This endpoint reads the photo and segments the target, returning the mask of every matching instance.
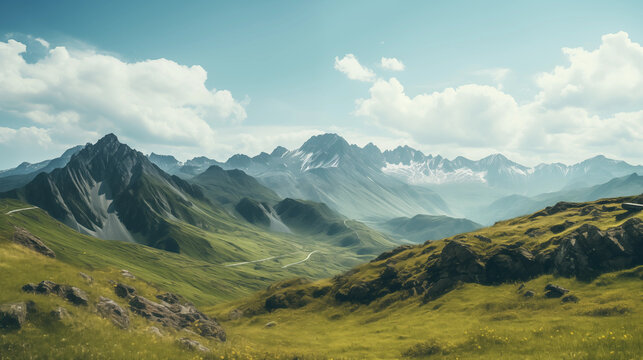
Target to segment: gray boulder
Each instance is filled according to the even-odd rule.
[[[117,326],[123,329],[127,329],[130,322],[128,312],[115,302],[113,300],[101,296],[96,306],[97,311],[101,316],[110,320]]]
[[[569,290],[560,286],[552,284],[547,284],[545,287],[545,297],[550,298],[558,298],[566,294]]]
[[[4,304],[0,305],[0,328],[11,330],[16,330],[20,329],[26,320],[27,312],[27,305],[23,302],[18,303],[14,303]]]
[[[178,341],[179,344],[188,349],[194,351],[204,352],[208,352],[211,350],[210,349],[204,346],[197,341],[187,338],[180,338]]]
[[[41,254],[52,258],[56,258],[54,251],[47,247],[39,238],[23,228],[18,227],[14,227],[13,241],[16,243],[28,248]]]
[[[133,287],[125,284],[119,283],[115,286],[114,290],[116,295],[122,298],[128,298],[137,295],[136,289]]]
[[[50,316],[54,319],[59,321],[69,317],[70,315],[68,311],[63,307],[59,306],[50,312]]]

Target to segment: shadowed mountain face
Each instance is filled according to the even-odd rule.
[[[142,154],[119,142],[115,135],[109,134],[93,145],[89,144],[75,155],[64,168],[56,169],[50,173],[42,173],[25,186],[1,195],[19,199],[38,206],[76,230],[105,239],[133,241],[138,237],[151,241],[155,239],[154,245],[176,251],[176,246],[170,239],[168,244],[161,243],[165,237],[168,225],[165,218],[174,218],[183,220],[189,223],[195,223],[196,219],[190,197],[203,197],[199,190],[181,179],[167,174],[154,165]]]

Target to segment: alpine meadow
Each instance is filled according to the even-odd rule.
[[[417,1],[187,1],[127,2],[12,0],[0,2],[0,269],[0,359],[208,359],[212,360],[449,359],[643,359],[643,5],[638,1],[455,1],[446,3]]]

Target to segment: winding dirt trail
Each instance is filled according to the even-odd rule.
[[[293,263],[282,266],[282,268],[285,268],[302,263],[306,261],[310,258],[312,254],[318,252],[318,250],[313,250],[315,251],[310,252],[306,258],[300,261]]]
[[[38,207],[34,206],[35,207],[30,207],[18,209],[12,210],[6,213],[5,214],[5,215],[9,215],[17,212],[26,211],[24,210],[38,209]]]

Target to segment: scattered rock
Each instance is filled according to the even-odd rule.
[[[43,295],[54,294],[63,298],[75,305],[88,305],[88,296],[82,289],[68,285],[57,284],[49,280],[45,280],[36,285],[30,283],[23,286],[22,290],[26,292],[32,292]]]
[[[479,235],[475,235],[473,236],[483,242],[487,243],[491,243],[492,241],[491,239],[485,236],[481,235],[477,234]]]
[[[119,283],[115,286],[114,290],[116,295],[122,298],[128,298],[137,295],[136,289],[133,287],[125,284]]]
[[[89,284],[92,284],[93,282],[93,277],[85,273],[81,272],[77,273]]]
[[[243,315],[243,311],[242,311],[238,309],[235,309],[231,311],[230,312],[228,315],[229,320],[239,320]]]
[[[531,298],[535,296],[535,292],[531,290],[526,291],[523,295],[526,298]]]
[[[165,302],[169,304],[178,304],[181,302],[182,298],[178,295],[168,292],[167,293],[156,295],[156,298]]]
[[[62,320],[70,316],[69,312],[63,307],[58,307],[56,308],[50,312],[50,316],[56,320]]]
[[[521,283],[518,288],[517,291],[519,291],[519,292],[525,288],[525,284],[523,283]]]
[[[55,288],[57,284],[53,282],[48,280],[45,280],[40,282],[37,286],[35,290],[36,293],[45,295],[54,292],[54,288]],[[30,285],[32,284],[27,284]]]
[[[572,226],[574,223],[568,220],[566,220],[566,221],[560,224],[557,224],[550,227],[550,231],[555,234],[562,232]]]
[[[29,283],[22,286],[21,290],[24,292],[33,293],[37,292],[36,291],[37,285],[32,283]]]
[[[198,342],[194,340],[187,338],[180,338],[178,341],[181,345],[188,349],[194,351],[207,352],[211,351],[208,348],[202,345]]]
[[[110,320],[117,326],[123,329],[127,329],[129,326],[129,317],[128,312],[111,299],[107,298],[101,296],[96,306],[97,311],[101,316]]]
[[[211,337],[222,341],[226,341],[226,334],[222,327],[213,319],[211,319],[206,315],[199,311],[192,305],[188,303],[178,303],[170,304],[164,301],[161,303],[156,303],[140,296],[136,295],[131,298],[129,302],[130,308],[133,312],[151,321],[155,321],[172,328],[179,329],[184,329],[192,325],[200,336]]]
[[[277,323],[273,321],[269,321],[271,322],[266,323],[264,327],[267,328],[271,328],[276,326],[277,324]]]
[[[137,278],[127,270],[124,269],[120,271],[121,276],[132,279],[133,279]]]
[[[545,297],[550,298],[558,298],[569,292],[569,290],[554,284],[547,284],[545,287]]]
[[[161,332],[157,327],[152,326],[147,328],[147,331],[152,334],[159,337],[161,337],[164,335]]]
[[[18,227],[14,227],[13,241],[16,243],[28,248],[41,254],[52,258],[56,258],[54,251],[47,247],[39,238],[23,228]]]
[[[27,311],[27,305],[23,302],[16,303],[4,304],[0,305],[0,328],[12,330],[17,330],[21,328],[24,323],[26,319]]]
[[[88,305],[88,295],[82,290],[76,287],[71,286],[67,285],[58,285],[59,289],[56,291],[59,295],[67,300],[73,304],[78,306],[81,305],[85,306]]]
[[[572,294],[564,296],[561,300],[564,303],[568,303],[570,302],[577,303],[579,300],[580,299],[576,296]]]

